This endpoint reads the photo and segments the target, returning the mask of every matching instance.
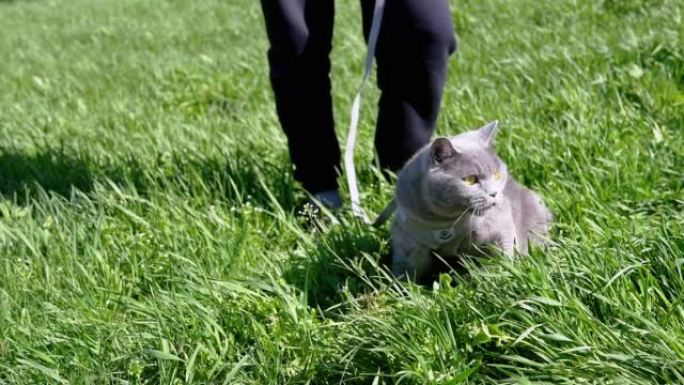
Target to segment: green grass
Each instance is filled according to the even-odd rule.
[[[432,289],[398,283],[386,275],[377,260],[389,250],[387,229],[371,230],[343,216],[344,224],[313,235],[293,213],[303,195],[292,179],[284,139],[275,116],[265,60],[266,40],[258,1],[37,0],[0,3],[0,384],[67,383],[413,384],[556,383],[634,384],[684,383],[684,3],[673,0],[535,1],[529,0],[451,1],[461,46],[451,65],[438,132],[454,134],[496,118],[503,122],[497,146],[514,176],[544,195],[557,220],[552,234],[558,246],[512,263],[493,259],[460,275],[443,275]],[[343,139],[351,100],[360,78],[364,51],[357,2],[338,1],[333,73],[338,134]],[[358,161],[365,206],[377,213],[391,197],[392,188],[371,168],[376,89],[365,98]]]

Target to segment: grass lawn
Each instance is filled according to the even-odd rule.
[[[343,215],[343,224],[315,234],[300,222],[293,211],[304,196],[293,180],[283,137],[275,114],[266,63],[267,42],[258,0],[34,0],[0,0],[0,384],[234,384],[536,384],[547,383],[646,384],[684,383],[684,2],[673,0],[527,0],[452,0],[452,10],[461,45],[452,61],[437,132],[453,135],[498,118],[502,123],[496,147],[515,177],[542,194],[556,217],[553,233],[557,246],[511,263],[494,258],[462,274],[443,275],[431,288],[399,283],[388,276],[377,262],[389,249],[387,228],[372,230]],[[351,100],[360,79],[364,53],[358,1],[337,1],[333,78],[338,138],[344,139]],[[392,187],[371,167],[376,88],[365,97],[357,160],[365,207],[376,213],[392,198]]]

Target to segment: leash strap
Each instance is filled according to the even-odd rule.
[[[360,86],[352,104],[350,124],[348,132],[345,150],[345,167],[351,202],[352,213],[367,224],[371,223],[362,208],[361,204],[355,167],[354,156],[358,127],[362,95],[371,72],[379,33],[385,5],[385,0],[376,0],[374,10],[370,33],[369,34],[367,55],[366,57],[364,73]]]

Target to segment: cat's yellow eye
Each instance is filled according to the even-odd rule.
[[[463,181],[468,185],[474,185],[477,181],[478,180],[477,176],[471,175],[463,178]]]
[[[497,170],[494,174],[494,178],[497,182],[498,181],[501,179],[502,175],[500,170]]]

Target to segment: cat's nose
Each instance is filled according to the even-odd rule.
[[[497,194],[497,192],[494,192],[489,194],[492,198],[495,198]]]

